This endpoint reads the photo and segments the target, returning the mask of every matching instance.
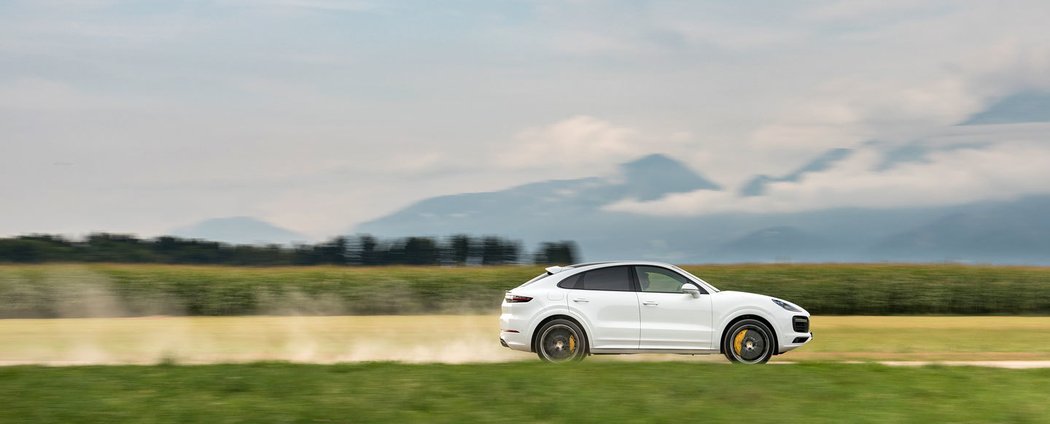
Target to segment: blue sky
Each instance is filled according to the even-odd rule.
[[[1050,31],[1044,30],[1050,6],[1041,1],[665,2],[387,2],[314,0],[147,2],[37,0],[0,2],[0,194],[0,234],[55,232],[75,234],[102,230],[157,234],[210,217],[252,215],[314,237],[325,237],[428,196],[495,189],[532,181],[609,174],[617,164],[650,153],[667,153],[721,184],[737,188],[755,174],[783,175],[830,148],[856,148],[858,155],[823,174],[772,188],[767,197],[743,199],[731,193],[680,195],[647,205],[629,198],[609,208],[640,213],[654,209],[687,216],[726,210],[796,210],[810,207],[944,204],[1037,193],[1048,156],[1045,125],[1033,124],[965,128],[953,126],[1011,93],[1050,89]],[[895,170],[875,170],[881,154],[912,142],[941,147],[970,142],[981,149],[945,149],[926,162]]]

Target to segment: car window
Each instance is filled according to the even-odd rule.
[[[582,275],[582,274],[577,274],[564,279],[556,285],[559,287],[569,289],[581,288],[576,286]]]
[[[582,288],[588,290],[621,291],[633,291],[632,287],[629,267],[625,266],[603,268],[585,272],[581,277]],[[579,283],[576,288],[580,288]]]
[[[690,283],[685,277],[672,271],[660,267],[644,266],[635,267],[641,291],[646,292],[673,293],[680,293],[682,284]]]

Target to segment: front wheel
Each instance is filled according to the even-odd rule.
[[[777,343],[772,336],[772,332],[766,324],[754,319],[745,319],[733,324],[727,332],[723,344],[723,350],[725,355],[732,363],[759,364],[767,362],[772,356]]]
[[[541,360],[548,362],[565,362],[582,360],[586,354],[586,336],[578,325],[568,320],[562,319],[556,319],[543,325],[538,331],[538,337],[536,345],[537,354]]]

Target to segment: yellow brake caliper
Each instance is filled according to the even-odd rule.
[[[737,354],[741,354],[742,342],[745,337],[748,330],[746,329],[736,335],[734,342],[734,350]]]
[[[574,337],[570,335],[569,340],[569,349],[571,353],[574,353],[575,351],[575,339]]]

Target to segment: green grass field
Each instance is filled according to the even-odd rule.
[[[374,422],[790,422],[808,423],[961,422],[1033,423],[1050,421],[1050,370],[1008,370],[959,367],[894,368],[876,365],[816,364],[751,367],[673,362],[648,363],[588,362],[566,366],[534,363],[447,365],[411,365],[380,363],[337,365],[250,364],[246,365],[78,367],[68,368],[26,367],[0,368],[0,423],[78,422],[83,423],[142,422],[275,423]]]
[[[243,317],[174,317],[0,320],[0,364],[52,363],[153,364],[164,361],[191,363],[270,361],[276,360],[319,363],[358,361],[451,362],[536,361],[536,356],[499,347],[497,317],[489,315],[435,315],[431,316]],[[774,359],[776,361],[896,360],[901,361],[1050,360],[1050,317],[899,317],[817,316],[813,318],[814,342]],[[721,356],[697,356],[645,355],[635,356],[592,357],[587,361],[660,360],[679,360],[699,362],[724,362]]]
[[[196,266],[94,264],[49,264],[45,265],[0,265],[0,318],[133,316],[164,315],[216,316],[270,314],[355,315],[494,313],[498,308],[503,292],[542,272],[538,266],[464,267],[275,267],[271,268]],[[817,315],[1050,315],[1050,268],[989,266],[869,264],[818,264],[814,265],[730,265],[686,266],[688,270],[725,290],[744,290],[793,300]]]

